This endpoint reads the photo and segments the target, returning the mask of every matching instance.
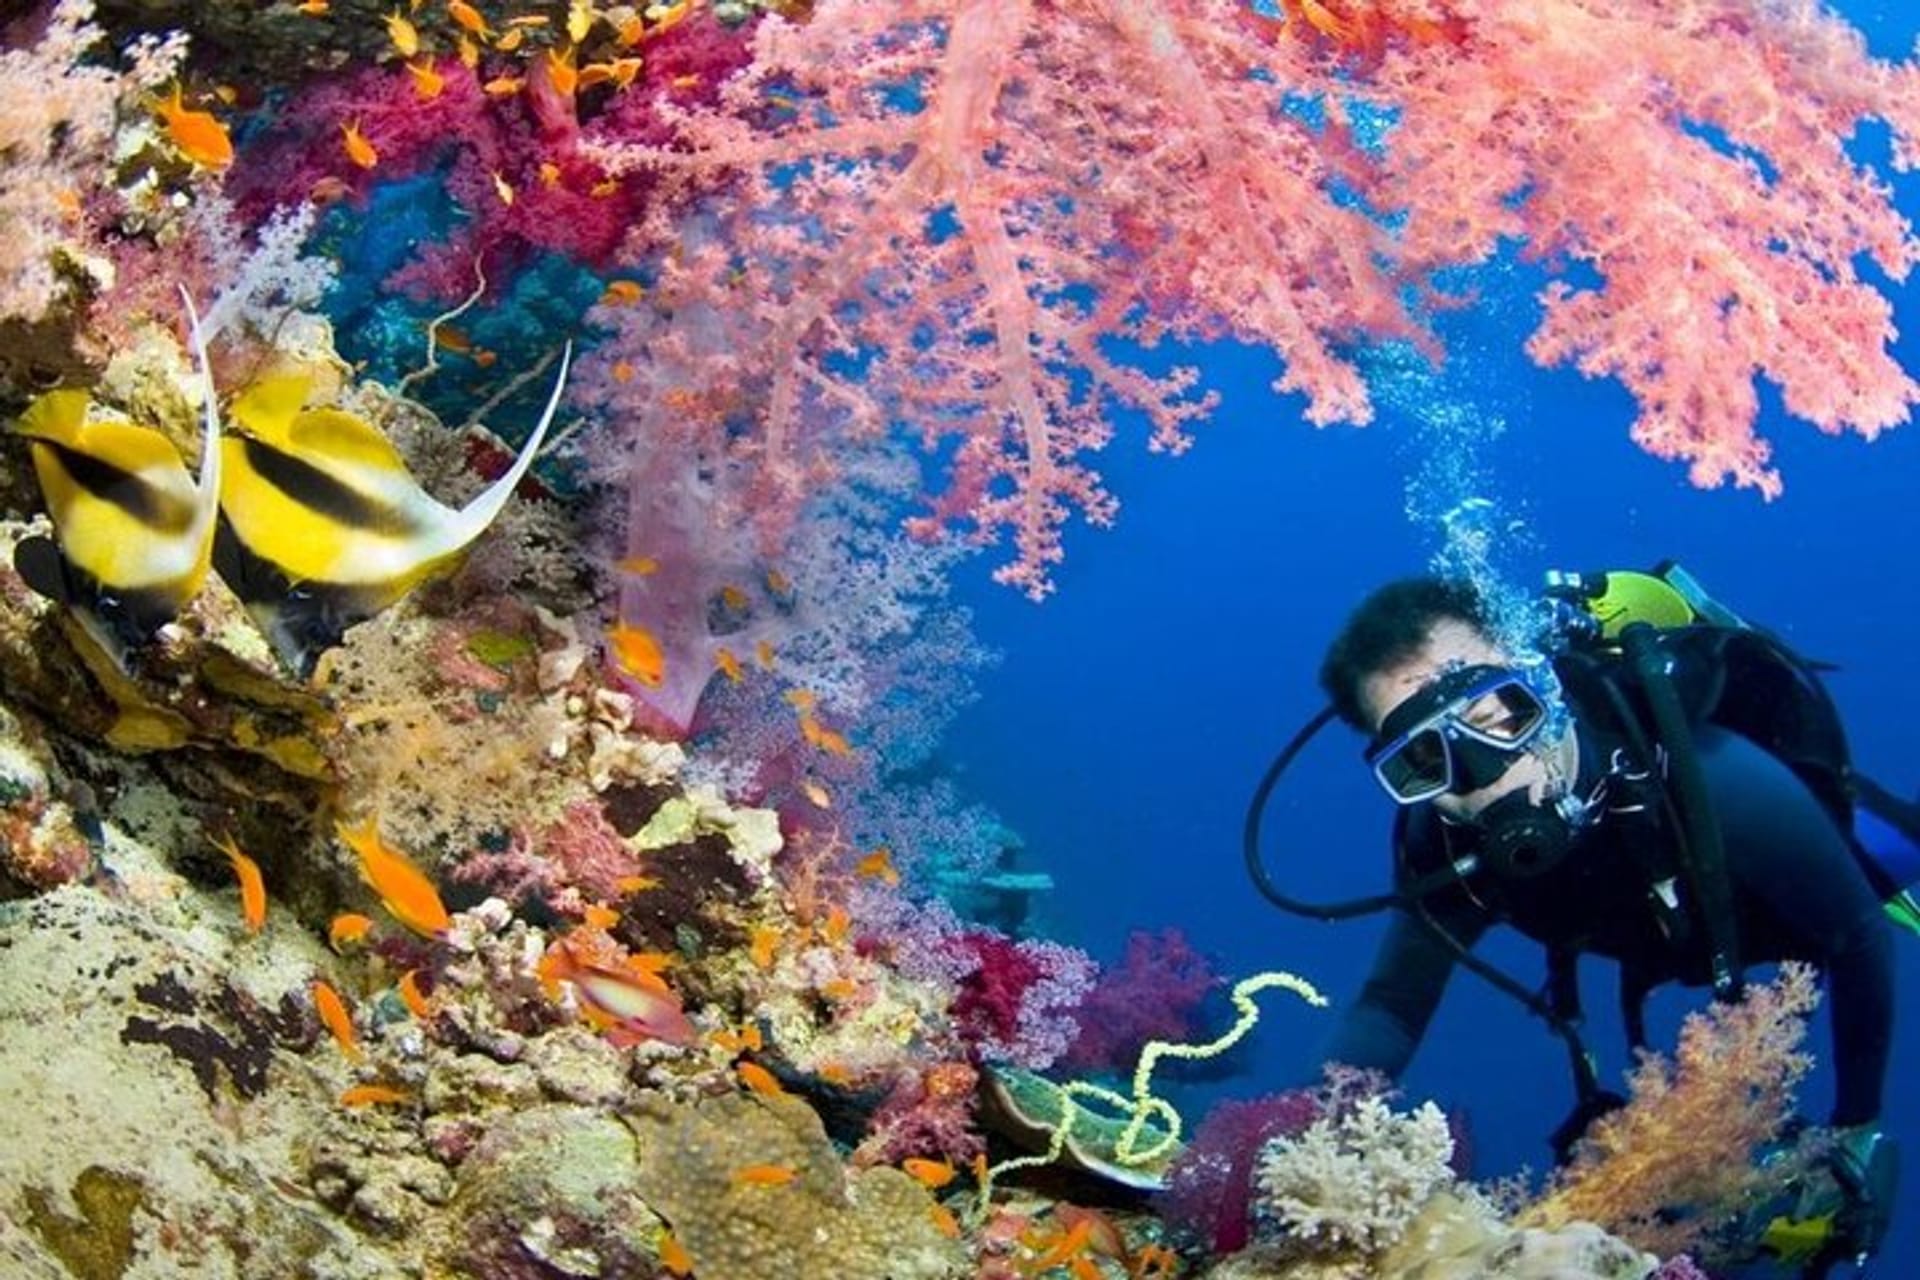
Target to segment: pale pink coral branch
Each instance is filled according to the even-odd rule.
[[[1460,57],[1436,57],[1416,48],[1390,53],[1367,88],[1402,113],[1385,152],[1388,200],[1407,211],[1403,242],[1410,266],[1424,268],[1484,259],[1511,238],[1558,273],[1576,263],[1592,269],[1598,284],[1553,280],[1528,351],[1541,364],[1571,363],[1589,376],[1618,377],[1640,405],[1632,436],[1655,455],[1687,461],[1694,484],[1738,483],[1774,496],[1782,483],[1754,429],[1761,376],[1778,386],[1789,411],[1831,433],[1850,429],[1868,438],[1907,419],[1920,387],[1892,358],[1891,306],[1854,266],[1865,257],[1897,281],[1920,259],[1920,246],[1881,182],[1846,151],[1859,122],[1878,117],[1892,126],[1894,166],[1911,166],[1920,134],[1920,69],[1872,60],[1856,31],[1805,0],[1756,5],[1740,0],[1544,0],[1524,6],[1457,0],[1447,6],[1470,30]]]

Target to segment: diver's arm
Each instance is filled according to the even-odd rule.
[[[1373,967],[1357,1001],[1347,1008],[1322,1051],[1320,1060],[1380,1071],[1396,1079],[1410,1062],[1439,1003],[1456,962],[1456,952],[1410,911],[1395,911],[1375,958]],[[1449,918],[1445,927],[1464,946],[1470,946],[1486,928],[1482,920]]]
[[[1752,958],[1788,957],[1809,960],[1825,971],[1830,995],[1837,1082],[1833,1124],[1847,1127],[1878,1118],[1894,1013],[1894,943],[1877,898],[1839,830],[1811,792],[1785,765],[1739,735],[1709,729],[1699,732],[1696,745],[1720,826],[1736,901],[1745,896],[1765,907],[1761,920],[1742,910],[1741,934],[1757,933]]]

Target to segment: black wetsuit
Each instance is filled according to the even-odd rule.
[[[1721,829],[1743,962],[1752,964],[1795,958],[1815,963],[1828,978],[1838,1082],[1832,1124],[1849,1126],[1878,1119],[1895,1002],[1893,940],[1879,901],[1841,831],[1806,786],[1780,762],[1738,734],[1707,725],[1695,731],[1696,750]],[[1427,907],[1437,922],[1468,947],[1497,919],[1549,946],[1569,946],[1622,961],[1629,982],[1707,984],[1710,956],[1703,927],[1676,942],[1664,935],[1646,898],[1649,880],[1629,862],[1627,841],[1642,834],[1610,816],[1582,832],[1565,862],[1543,875],[1476,896],[1455,888],[1430,896]],[[1335,1031],[1323,1057],[1399,1076],[1422,1037],[1456,962],[1454,951],[1415,915],[1396,912],[1364,988]],[[1426,805],[1409,814],[1407,865],[1416,871],[1438,867],[1445,855],[1438,815]],[[1608,745],[1581,731],[1581,795],[1597,780]],[[1453,850],[1459,852],[1462,828],[1452,829]]]

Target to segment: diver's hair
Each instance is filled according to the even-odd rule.
[[[1340,720],[1365,734],[1373,731],[1361,701],[1360,691],[1364,679],[1417,653],[1438,621],[1457,620],[1486,633],[1489,624],[1484,600],[1472,584],[1463,580],[1424,576],[1396,580],[1379,587],[1358,605],[1326,652],[1319,673],[1319,682]]]

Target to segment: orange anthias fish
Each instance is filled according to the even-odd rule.
[[[854,870],[858,876],[877,879],[889,886],[897,886],[900,882],[900,875],[891,860],[891,852],[889,846],[879,846],[856,862]]]
[[[397,990],[403,1003],[415,1018],[424,1022],[432,1016],[432,1006],[430,1000],[421,990],[418,984],[418,969],[409,969],[402,975],[397,984]]]
[[[482,40],[490,39],[494,35],[480,12],[464,0],[449,0],[447,11],[454,22],[466,32]]]
[[[451,920],[431,880],[401,853],[386,845],[379,835],[377,816],[371,816],[359,826],[336,825],[337,835],[359,856],[362,879],[379,895],[388,911],[405,926],[423,935],[436,938],[450,928]]]
[[[937,1190],[950,1184],[958,1174],[951,1161],[912,1157],[903,1161],[900,1167],[917,1181],[930,1189]]]
[[[379,163],[379,153],[361,131],[357,122],[348,122],[341,125],[343,137],[342,147],[347,157],[353,164],[363,169],[371,169]]]
[[[351,1015],[342,997],[326,981],[317,979],[311,983],[310,993],[320,1020],[333,1037],[344,1055],[357,1061],[361,1055]]]
[[[171,99],[158,105],[158,111],[171,143],[194,164],[215,170],[227,168],[233,161],[234,151],[227,127],[208,112],[185,107],[181,88],[176,84]]]
[[[441,95],[445,87],[444,77],[435,69],[432,57],[411,61],[405,64],[413,80],[416,95],[422,101],[432,101]]]
[[[767,1163],[748,1165],[734,1171],[731,1179],[737,1186],[779,1186],[792,1182],[798,1175],[793,1166]]]
[[[343,913],[332,920],[329,930],[329,946],[338,953],[344,943],[358,943],[366,937],[375,923],[368,917],[358,913]]]
[[[655,635],[646,628],[633,625],[622,620],[607,632],[607,637],[613,658],[621,669],[652,689],[660,687],[664,679],[664,653]]]
[[[222,835],[213,837],[213,843],[230,861],[240,888],[243,918],[249,932],[257,933],[264,927],[267,911],[267,897],[262,874],[256,862],[239,849],[229,836]]]
[[[412,23],[396,9],[393,13],[384,19],[390,39],[395,49],[403,59],[410,59],[418,54],[420,46],[418,31]]]
[[[625,969],[610,968],[581,958],[566,938],[553,943],[539,963],[536,975],[552,991],[563,981],[574,986],[584,1016],[617,1047],[623,1048],[652,1039],[680,1045],[695,1043],[697,1031],[683,1012],[679,999],[655,974],[629,966]]]
[[[339,1097],[340,1104],[349,1107],[360,1107],[372,1105],[391,1105],[409,1101],[411,1095],[404,1091],[390,1086],[375,1084],[362,1084],[347,1089]]]
[[[736,1065],[736,1074],[749,1090],[764,1097],[780,1097],[787,1096],[787,1092],[774,1075],[764,1067],[752,1062],[742,1062]]]
[[[670,1231],[663,1231],[656,1247],[657,1255],[662,1266],[671,1274],[677,1276],[688,1276],[694,1269],[694,1262],[686,1249]]]

